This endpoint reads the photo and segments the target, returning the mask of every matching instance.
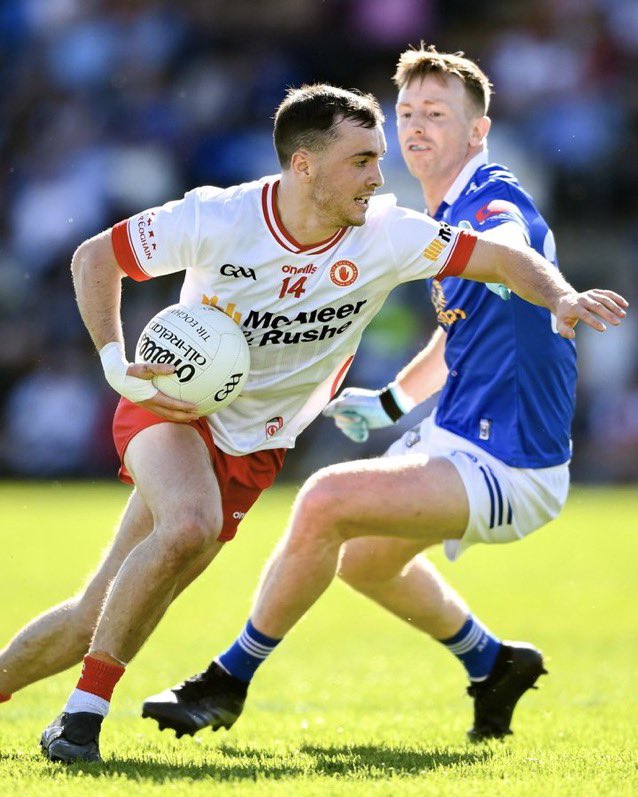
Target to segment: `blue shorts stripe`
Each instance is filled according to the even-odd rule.
[[[488,466],[488,470],[493,480],[497,495],[498,499],[498,524],[500,527],[503,523],[503,513],[504,505],[502,492],[498,480],[495,476],[492,470]]]
[[[492,528],[494,527],[495,513],[495,503],[494,492],[486,471],[483,466],[478,465],[483,475],[487,486],[491,504],[490,513],[490,523],[489,527]]]
[[[513,514],[512,507],[510,502],[508,498],[507,504],[508,504],[507,525],[511,525],[512,524]]]

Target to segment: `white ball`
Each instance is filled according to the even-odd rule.
[[[222,311],[212,306],[202,305],[193,307],[177,304],[163,309],[151,319],[142,332],[136,347],[136,361],[158,364],[169,363],[175,366],[175,372],[167,376],[155,376],[152,381],[158,390],[171,397],[195,403],[200,416],[211,414],[227,406],[240,394],[250,370],[250,355],[248,345],[240,326]]]

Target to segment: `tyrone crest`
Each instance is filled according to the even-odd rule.
[[[358,276],[359,272],[357,267],[352,261],[346,260],[340,260],[333,264],[330,270],[330,278],[333,283],[340,287],[346,287],[354,283]]]

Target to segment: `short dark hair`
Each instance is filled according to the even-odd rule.
[[[393,77],[396,86],[400,89],[415,80],[422,80],[431,74],[442,80],[450,76],[460,79],[464,85],[467,95],[476,109],[484,116],[487,112],[492,91],[492,86],[487,76],[474,61],[467,58],[462,51],[451,53],[439,53],[434,45],[427,46],[421,41],[419,49],[411,48],[403,52],[399,58],[396,71]]]
[[[278,159],[282,169],[286,169],[290,166],[291,156],[301,147],[313,151],[320,151],[326,148],[337,136],[336,126],[343,120],[349,120],[369,129],[384,123],[385,117],[375,96],[355,90],[348,90],[325,84],[315,84],[288,89],[284,99],[277,109],[274,119],[273,139]]]

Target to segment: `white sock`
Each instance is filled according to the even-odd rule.
[[[65,712],[70,713],[87,712],[101,715],[102,717],[106,717],[109,710],[110,702],[94,694],[76,688],[72,692],[63,710]]]

